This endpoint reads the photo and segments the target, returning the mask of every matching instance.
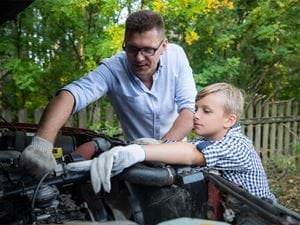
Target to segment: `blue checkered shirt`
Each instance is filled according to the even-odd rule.
[[[221,140],[215,141],[208,141],[201,137],[193,141],[196,145],[198,150],[202,152],[206,161],[206,168],[209,169],[218,170],[222,177],[236,184],[241,186],[252,194],[261,198],[267,198],[276,201],[275,196],[270,192],[266,174],[260,159],[251,142],[246,136],[242,134],[240,125],[236,125],[230,129],[226,135]]]

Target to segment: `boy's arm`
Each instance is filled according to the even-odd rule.
[[[145,154],[145,161],[153,161],[166,163],[171,164],[195,165],[205,165],[205,159],[202,153],[198,151],[195,145],[190,143],[184,142],[174,142],[170,143],[154,145],[146,145],[144,146]]]
[[[193,144],[184,142],[174,142],[174,143],[147,145],[143,146],[135,144],[125,146],[118,146],[113,148],[109,151],[102,153],[98,158],[94,158],[92,162],[90,171],[93,188],[96,193],[100,192],[102,185],[105,191],[109,192],[111,187],[110,180],[111,177],[117,175],[125,169],[139,162],[146,161],[151,161],[162,162],[170,164],[195,165],[205,165],[205,160],[203,154],[199,152]]]

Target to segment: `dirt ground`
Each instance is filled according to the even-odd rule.
[[[271,191],[275,194],[279,203],[284,206],[300,214],[300,165],[299,156],[292,157],[280,156],[281,157],[274,158],[264,163],[264,167],[265,167],[268,178]]]

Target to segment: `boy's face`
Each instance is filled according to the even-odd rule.
[[[224,137],[230,127],[234,125],[236,116],[231,114],[226,114],[224,110],[224,97],[220,94],[214,93],[206,96],[202,98],[196,102],[196,111],[194,115],[194,132],[201,136],[205,137],[209,140],[219,140]]]

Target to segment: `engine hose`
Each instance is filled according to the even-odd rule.
[[[20,157],[21,153],[17,151],[12,151],[13,150],[9,151],[0,151],[0,162],[12,162],[14,160],[18,159]]]
[[[85,172],[81,173],[78,172],[74,173],[70,173],[62,176],[49,178],[44,181],[43,184],[50,185],[64,185],[74,183],[82,182],[87,180],[90,178],[90,174],[87,172]],[[35,189],[36,189],[37,185],[35,184],[33,185],[19,187],[13,190],[8,191],[2,190],[0,192],[0,198],[2,197],[6,197],[14,195],[21,194],[25,195]]]
[[[144,165],[138,164],[125,170],[120,174],[118,176],[119,179],[128,181],[128,182],[137,184],[141,184],[149,186],[153,186],[160,187],[167,186],[171,185],[175,183],[176,174],[175,170],[171,167],[165,167],[161,168],[155,167],[149,167]]]

